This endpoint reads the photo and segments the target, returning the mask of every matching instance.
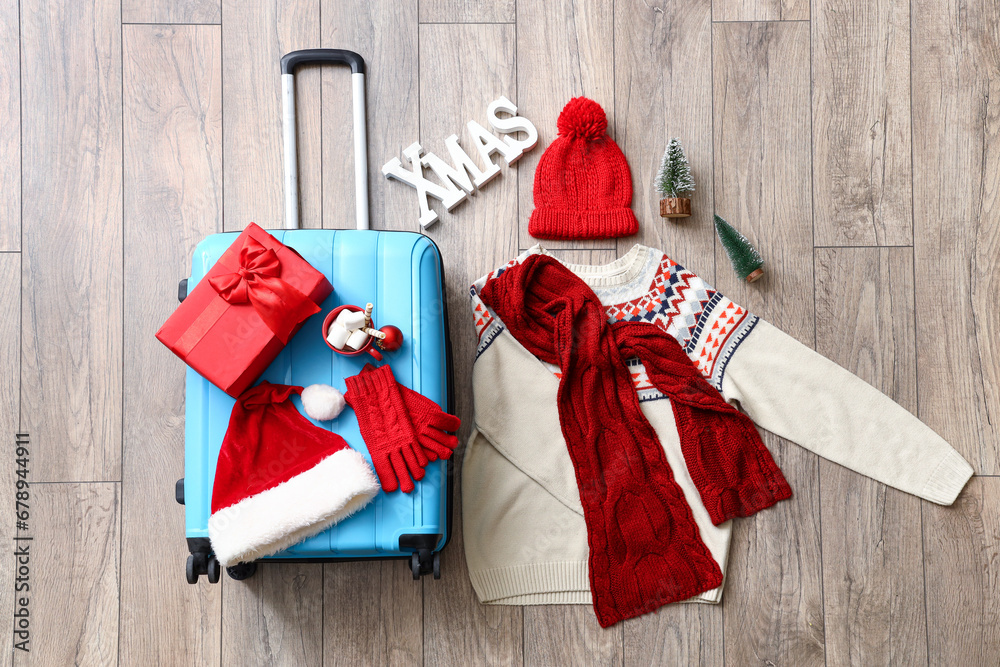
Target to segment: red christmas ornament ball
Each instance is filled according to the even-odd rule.
[[[379,347],[386,351],[394,351],[400,348],[403,342],[403,335],[401,331],[398,327],[391,325],[385,325],[378,330],[385,334],[385,338],[378,341]]]

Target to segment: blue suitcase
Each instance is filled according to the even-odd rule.
[[[399,326],[405,339],[400,350],[384,354],[397,380],[451,411],[451,366],[441,256],[433,242],[419,233],[368,231],[367,194],[367,162],[365,151],[364,62],[358,54],[342,50],[318,49],[291,53],[282,58],[283,128],[285,151],[285,228],[271,233],[325,275],[335,288],[318,313],[310,318],[261,377],[273,383],[303,385],[326,383],[345,391],[344,378],[357,374],[371,358],[367,355],[351,357],[334,354],[322,340],[321,328],[324,316],[338,305],[375,303],[374,322]],[[294,70],[299,64],[316,61],[349,64],[353,71],[355,156],[358,230],[298,230],[294,92]],[[414,579],[429,573],[440,576],[438,552],[445,546],[451,531],[451,468],[446,460],[431,462],[412,494],[382,492],[363,510],[327,530],[264,560],[325,561],[388,558],[409,559]],[[186,567],[188,583],[196,583],[202,573],[215,584],[222,570],[211,552],[208,529],[216,462],[235,400],[190,368],[186,369],[185,477],[176,483],[177,501],[184,505],[189,556]],[[181,281],[179,299],[198,283],[239,234],[235,232],[210,235],[195,248],[190,278]],[[353,410],[346,409],[333,422],[314,422],[341,435],[353,448],[368,456]],[[232,579],[244,579],[256,572],[257,562],[226,568]],[[304,415],[298,396],[293,399]]]

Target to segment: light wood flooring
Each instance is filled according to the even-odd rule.
[[[0,466],[0,538],[14,544],[14,432],[30,433],[31,520],[31,653],[2,649],[0,664],[86,665],[580,665],[999,665],[1000,650],[1000,5],[991,0],[313,0],[2,0],[0,8],[0,338],[0,424],[11,457]],[[444,139],[472,119],[485,123],[487,103],[504,94],[541,130],[539,147],[428,231],[444,252],[459,408],[468,433],[474,331],[465,294],[470,281],[534,243],[527,233],[534,170],[566,100],[582,93],[601,102],[632,169],[639,236],[610,242],[548,244],[576,261],[608,262],[637,241],[663,249],[734,299],[885,391],[950,441],[979,473],[952,508],[942,508],[882,486],[769,434],[766,439],[796,492],[794,499],[736,525],[724,603],[717,606],[674,606],[602,631],[588,607],[486,607],[478,604],[467,578],[460,525],[443,555],[443,579],[413,582],[403,562],[266,566],[247,583],[185,584],[184,512],[173,502],[173,482],[183,475],[183,367],[152,335],[172,309],[194,245],[206,234],[257,223],[279,228],[282,212],[278,58],[289,50],[317,46],[355,49],[366,57],[372,227],[418,230],[414,191],[380,177],[380,166],[415,140],[444,155]],[[298,79],[302,217],[306,227],[351,227],[353,219],[349,79],[344,69],[306,69]],[[698,185],[692,218],[675,224],[659,219],[652,177],[669,136],[683,137]],[[765,281],[740,285],[713,233],[713,209],[745,231],[768,261]],[[0,569],[0,623],[12,627],[14,562],[9,553]]]

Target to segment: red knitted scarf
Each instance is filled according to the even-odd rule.
[[[752,421],[726,402],[697,369],[676,340],[652,323],[617,322],[611,325],[622,358],[638,357],[643,364],[650,382],[670,398],[686,465],[712,521],[716,525],[735,517],[749,516],[791,496],[791,489],[760,437]]]
[[[562,373],[558,391],[559,420],[575,470],[588,531],[590,580],[597,617],[603,628],[720,586],[723,575],[703,542],[680,487],[676,484],[655,431],[643,415],[620,348],[645,362],[651,381],[672,400],[687,465],[716,524],[734,516],[749,514],[790,496],[790,489],[748,419],[723,401],[720,395],[702,378],[675,341],[653,325],[624,323],[610,327],[599,299],[583,281],[550,256],[533,255],[486,283],[479,295],[523,346],[543,361],[558,365]]]

